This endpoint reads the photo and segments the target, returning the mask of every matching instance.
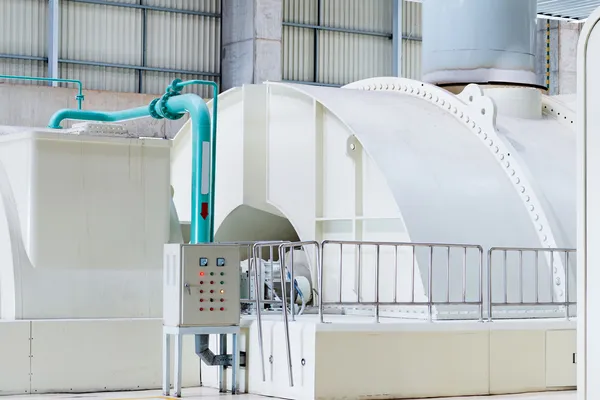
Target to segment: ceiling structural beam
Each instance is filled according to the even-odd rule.
[[[141,4],[131,3],[125,3],[112,1],[100,0],[67,0],[69,1],[79,3],[83,3],[116,7],[131,8],[154,11],[164,12],[193,15],[216,18],[220,18],[221,14],[219,13],[181,9],[167,7],[155,6]]]
[[[317,30],[322,31],[338,32],[343,33],[372,36],[382,37],[392,39],[393,33],[384,32],[370,31],[357,29],[343,28],[333,27],[311,24],[299,23],[284,21],[281,25],[285,26]]]
[[[59,78],[59,34],[60,0],[49,0],[48,6],[48,12],[47,16],[48,20],[48,40],[47,44],[48,62],[48,78]],[[58,86],[58,82],[51,82],[50,86]]]

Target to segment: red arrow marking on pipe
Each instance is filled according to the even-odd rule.
[[[208,215],[208,204],[207,202],[203,202],[201,206],[201,215],[203,219],[206,219]]]

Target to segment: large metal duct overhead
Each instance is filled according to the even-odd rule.
[[[480,83],[504,83],[526,85],[536,85],[535,60],[535,48],[537,5],[536,0],[427,0],[423,5],[423,78],[425,82],[441,85]]]

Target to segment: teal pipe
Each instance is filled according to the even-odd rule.
[[[53,115],[49,121],[48,128],[55,129],[61,129],[61,123],[64,119],[108,122],[114,122],[150,116],[150,114],[148,106],[140,107],[121,111],[111,112],[106,112],[66,109],[60,110]]]
[[[211,142],[210,130],[211,126],[208,107],[202,98],[194,94],[184,94],[171,97],[165,102],[166,110],[162,109],[160,102],[153,103],[155,112],[162,116],[182,114],[187,111],[192,122],[192,175],[190,244],[213,242],[211,229],[214,214],[211,200],[213,191],[211,189],[211,175],[214,175],[214,169],[209,169],[211,152],[210,148]]]
[[[78,80],[65,79],[53,78],[46,78],[23,76],[0,75],[0,79],[22,80],[37,81],[57,82],[66,83],[72,83],[78,85],[78,95],[75,97],[78,103],[78,110],[82,110],[82,103],[84,99],[82,82]]]
[[[174,91],[181,91],[185,86],[194,85],[205,85],[213,87],[212,122],[212,129],[210,141],[211,145],[210,171],[210,193],[208,205],[209,211],[209,242],[214,242],[215,233],[214,220],[215,189],[216,183],[216,154],[217,132],[217,120],[218,100],[219,88],[216,82],[203,80],[178,81],[176,79],[171,85]]]
[[[204,100],[197,95],[172,93],[167,92],[162,98],[153,100],[149,106],[114,112],[108,112],[73,110],[60,110],[53,115],[48,125],[49,128],[60,129],[62,121],[66,119],[91,120],[106,122],[115,122],[135,118],[150,116],[158,118],[178,119],[188,111],[192,124],[192,179],[191,220],[191,243],[211,242],[212,236],[211,226],[214,226],[211,200],[214,196],[211,189],[211,185],[214,180],[214,170],[209,169],[211,152],[210,133],[211,126],[208,108]]]

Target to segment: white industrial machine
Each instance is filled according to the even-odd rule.
[[[175,359],[174,390],[176,398],[181,396],[182,378],[182,358],[183,348],[182,335],[195,334],[196,344],[196,353],[207,366],[218,366],[221,370],[221,389],[224,390],[224,367],[233,366],[232,383],[232,393],[237,393],[237,376],[239,369],[239,359],[237,339],[240,329],[240,247],[235,245],[166,244],[164,248],[163,289],[163,392],[167,397],[170,393],[170,335],[175,337]],[[221,340],[221,355],[215,356],[209,348],[209,334],[233,335],[233,352],[231,356],[225,355],[226,348]]]
[[[175,336],[175,396],[185,387],[197,385],[200,372],[204,385],[241,391],[291,399],[340,398],[419,398],[514,393],[572,388],[575,384],[575,335],[576,261],[572,255],[576,242],[576,156],[574,96],[548,96],[536,85],[532,51],[536,13],[534,0],[429,0],[424,3],[424,82],[394,77],[366,79],[338,88],[271,82],[232,89],[219,96],[215,175],[214,244],[188,244],[180,227],[196,218],[201,202],[192,203],[192,170],[208,165],[209,142],[193,139],[199,128],[188,121],[173,141],[132,137],[113,124],[82,125],[72,130],[0,128],[0,171],[0,335],[10,346],[0,347],[0,389],[1,393],[64,392],[158,388],[170,393],[170,336]],[[171,89],[153,105],[151,116],[171,115],[165,104],[182,100]],[[194,185],[202,197],[209,198],[208,173],[195,175]],[[238,335],[227,353],[226,334]],[[206,105],[194,97],[196,112]],[[199,125],[209,127],[208,111]],[[192,161],[193,150],[204,154]],[[458,29],[456,20],[472,30]],[[135,116],[149,112],[141,106]],[[162,334],[163,374],[160,368]]]

